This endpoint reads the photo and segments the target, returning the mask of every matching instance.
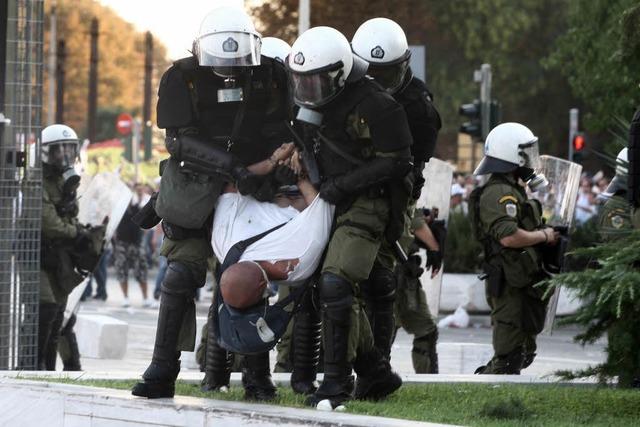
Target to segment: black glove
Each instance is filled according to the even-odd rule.
[[[438,270],[441,268],[442,264],[442,252],[439,250],[435,251],[431,250],[427,250],[427,256],[426,267],[427,269]]]
[[[348,195],[343,190],[338,187],[334,178],[330,178],[321,185],[320,189],[319,194],[321,198],[329,203],[336,205],[345,199]]]
[[[281,185],[294,185],[298,182],[298,177],[293,169],[287,166],[283,165],[276,165],[274,172],[275,181]]]
[[[76,226],[77,230],[77,234],[74,243],[74,249],[79,252],[83,252],[89,249],[91,242],[91,233],[89,229],[83,225],[77,224]]]
[[[424,273],[424,269],[420,267],[421,263],[421,257],[417,255],[412,255],[408,257],[408,261],[403,265],[405,276],[412,278],[420,278],[423,273]]]
[[[236,186],[241,195],[250,195],[256,192],[260,187],[262,183],[262,177],[249,172],[246,168],[242,167],[237,167],[232,170],[232,175],[236,182]]]

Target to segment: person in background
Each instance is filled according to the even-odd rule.
[[[581,181],[576,208],[575,219],[578,224],[583,224],[596,214],[596,210],[594,200],[594,195],[592,191],[590,178],[584,177]]]
[[[144,192],[144,187],[137,183],[134,187],[134,195],[118,226],[113,240],[116,274],[124,295],[124,299],[122,306],[126,308],[130,306],[128,290],[128,275],[129,269],[133,269],[135,278],[139,283],[143,297],[143,307],[148,308],[154,305],[152,300],[148,298],[147,285],[147,262],[142,249],[143,237],[143,230],[132,221],[132,217],[140,211],[141,207],[145,205],[148,201],[148,196]]]
[[[468,207],[467,203],[463,198],[465,195],[465,190],[460,184],[456,183],[451,186],[451,193],[450,206],[451,212],[463,213],[464,215],[468,215]]]

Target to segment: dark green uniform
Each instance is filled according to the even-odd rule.
[[[78,208],[75,192],[68,194],[63,193],[64,180],[61,171],[44,163],[43,170],[42,239],[40,292],[38,348],[38,370],[55,370],[56,353],[60,340],[63,349],[72,349],[67,353],[61,353],[66,369],[73,369],[66,362],[74,357],[74,366],[79,368],[79,359],[75,342],[75,334],[71,337],[74,342],[70,343],[60,339],[60,333],[68,295],[83,279],[74,269],[69,253],[78,234],[77,218]]]
[[[410,334],[414,336],[412,352],[412,363],[416,373],[438,373],[438,361],[435,349],[438,331],[437,326],[429,309],[427,298],[421,283],[419,275],[422,270],[414,260],[422,261],[417,254],[418,248],[414,243],[413,233],[418,229],[426,225],[422,211],[414,208],[416,203],[412,203],[407,211],[407,219],[406,230],[400,241],[407,255],[417,257],[412,259],[405,265],[398,265],[395,272],[397,281],[397,296],[394,308],[397,328],[402,327]]]
[[[602,207],[599,216],[599,229],[601,236],[604,241],[612,241],[628,234],[633,227],[631,219],[631,209],[626,196],[626,191],[618,191],[608,199]]]
[[[487,300],[491,308],[494,356],[490,363],[478,372],[488,374],[519,374],[525,359],[532,359],[536,348],[535,336],[543,330],[546,312],[546,301],[542,298],[544,290],[532,286],[546,277],[541,267],[542,258],[538,247],[528,247],[516,249],[507,248],[500,245],[500,240],[515,233],[520,228],[531,232],[542,227],[541,210],[540,203],[534,199],[528,199],[525,191],[511,174],[491,174],[488,182],[471,197],[473,225],[484,246],[485,256],[484,270],[488,277],[486,283]]]
[[[403,180],[411,169],[409,148],[412,142],[405,115],[401,107],[378,86],[368,79],[361,79],[347,84],[340,95],[320,110],[324,116],[322,126],[315,131],[319,144],[318,160],[324,179],[319,195],[338,207],[333,231],[328,245],[319,283],[319,297],[322,310],[322,326],[324,351],[324,381],[308,403],[315,404],[323,399],[330,399],[334,404],[350,398],[353,383],[350,374],[353,367],[358,375],[355,398],[366,398],[372,393],[386,395],[401,385],[400,379],[391,372],[388,362],[374,346],[370,325],[359,298],[359,283],[367,279],[375,262],[389,271],[394,267],[394,259],[388,242],[399,238],[394,229],[402,230],[402,220],[411,188]]]

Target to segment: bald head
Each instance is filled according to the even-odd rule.
[[[220,288],[223,299],[230,306],[239,309],[247,308],[256,304],[263,299],[264,291],[267,285],[267,281],[264,273],[260,266],[251,261],[243,261],[232,265],[225,270],[221,277],[220,284]]]

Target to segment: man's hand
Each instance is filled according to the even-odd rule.
[[[323,199],[329,203],[333,204],[337,204],[346,198],[347,194],[337,186],[334,178],[330,178],[321,185],[319,195]]]
[[[295,147],[293,143],[284,143],[274,151],[270,158],[275,167],[279,162],[283,162],[288,159],[291,155]]]
[[[547,227],[542,229],[542,230],[545,235],[546,241],[545,239],[545,244],[547,244],[553,246],[556,244],[560,236],[560,232],[556,231],[551,227]]]

